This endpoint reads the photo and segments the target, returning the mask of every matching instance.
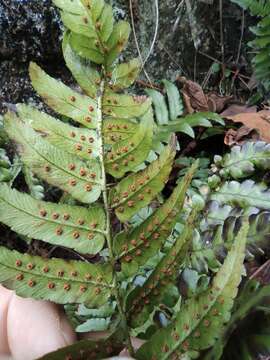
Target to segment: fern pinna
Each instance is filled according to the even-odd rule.
[[[14,290],[21,296],[48,300],[62,304],[83,304],[90,315],[94,308],[110,317],[110,324],[108,337],[96,342],[85,340],[46,356],[43,359],[100,359],[118,353],[124,346],[128,346],[130,353],[138,359],[160,359],[177,358],[181,355],[197,356],[200,351],[211,347],[218,335],[221,325],[227,321],[242,273],[247,227],[243,227],[226,260],[214,279],[210,288],[200,297],[183,304],[166,328],[159,330],[134,354],[130,337],[158,311],[160,305],[166,303],[167,292],[173,292],[171,307],[179,305],[179,292],[176,286],[176,279],[188,253],[196,216],[196,210],[191,211],[179,236],[172,236],[174,227],[179,221],[187,190],[196,169],[196,163],[192,166],[167,200],[157,207],[157,200],[141,223],[132,226],[132,219],[159,197],[169,178],[176,152],[176,139],[174,135],[167,137],[159,156],[153,161],[145,162],[153,148],[155,130],[151,100],[145,96],[130,95],[125,91],[135,80],[141,66],[137,59],[124,63],[115,62],[128,41],[130,27],[126,21],[114,22],[112,8],[102,0],[53,0],[60,9],[63,22],[67,29],[63,41],[63,52],[66,63],[83,92],[78,92],[49,76],[35,63],[30,64],[30,76],[35,89],[49,107],[61,116],[61,120],[26,105],[18,104],[15,112],[7,112],[4,121],[5,131],[14,142],[23,164],[30,172],[29,179],[34,175],[73,198],[72,204],[64,202],[52,203],[16,190],[5,184],[0,184],[0,221],[22,236],[39,240],[77,252],[82,260],[47,259],[20,253],[0,247],[0,280],[3,285]],[[142,271],[153,270],[144,283],[140,284],[133,281]],[[92,263],[87,260],[89,255],[101,254]],[[177,117],[180,111],[171,109],[171,115]],[[102,306],[115,303],[108,311]],[[154,265],[146,266],[154,258]]]

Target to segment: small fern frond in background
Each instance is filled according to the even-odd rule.
[[[264,18],[258,22],[257,26],[250,28],[256,37],[250,44],[253,50],[257,53],[253,60],[253,63],[257,80],[265,87],[266,91],[269,91],[270,87],[270,37],[269,33],[270,17],[270,4],[268,0],[230,0],[243,8],[249,11],[254,16]]]
[[[167,143],[171,133],[183,133],[193,138],[195,137],[194,128],[197,127],[212,127],[212,123],[224,125],[222,118],[218,114],[209,112],[201,112],[184,116],[184,107],[182,97],[176,85],[166,80],[163,80],[164,88],[164,94],[156,90],[152,89],[146,90],[147,94],[151,97],[154,105],[156,126],[154,135],[153,148],[155,151],[160,152],[159,148],[162,148],[162,143]]]

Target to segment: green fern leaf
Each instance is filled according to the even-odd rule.
[[[120,119],[108,118],[104,120],[103,126],[103,130],[102,130],[105,143],[111,145],[123,140],[127,140],[134,136],[137,132],[139,127],[138,123],[134,121],[125,119]]]
[[[89,41],[89,38],[85,36],[77,34],[72,32],[70,35],[70,44],[74,51],[81,57],[91,61],[97,64],[102,64],[105,62],[105,58],[103,53],[102,53],[100,49],[99,42],[97,41]]]
[[[83,5],[80,0],[53,0],[54,4],[61,9],[62,9],[74,14],[81,15],[83,16],[85,13],[85,9]]]
[[[183,113],[183,102],[179,91],[175,85],[167,80],[163,80],[166,92],[165,95],[156,90],[150,89],[146,91],[152,99],[155,110],[155,114],[157,126],[154,142],[154,146],[155,152],[160,146],[160,142],[168,142],[171,133],[180,132],[184,133],[191,137],[195,136],[193,128],[198,126],[207,127],[212,127],[211,121],[219,123],[220,125],[224,125],[224,122],[221,117],[217,114],[209,112],[203,113],[197,113],[185,116],[186,117],[180,117]]]
[[[195,211],[189,218],[183,231],[177,239],[175,243],[164,257],[160,261],[142,287],[135,288],[128,296],[126,307],[129,315],[129,320],[131,327],[136,328],[142,326],[156,306],[160,305],[168,292],[168,287],[175,285],[175,282],[178,275],[178,270],[183,263],[192,238],[193,228],[193,224],[195,216]]]
[[[24,255],[15,251],[11,251],[2,247],[0,249],[0,280],[3,285],[9,289],[15,290],[18,295],[24,297],[31,297],[37,299],[43,299],[62,304],[73,303],[85,303],[91,306],[96,306],[107,302],[111,292],[110,288],[111,278],[109,268],[105,265],[92,264],[80,261],[66,261],[59,259],[46,259],[36,256]]]
[[[112,86],[113,91],[118,91],[129,87],[132,85],[138,76],[141,68],[141,64],[139,60],[140,59],[133,59],[127,63],[123,63],[115,66],[115,67],[112,72],[112,77],[109,85]]]
[[[165,98],[159,91],[151,89],[147,89],[146,91],[147,93],[152,99],[155,111],[156,119],[158,125],[164,125],[168,124],[169,120],[169,113],[165,99]]]
[[[233,300],[236,296],[238,286],[241,280],[245,250],[246,238],[248,227],[247,223],[244,224],[238,235],[233,246],[224,263],[213,280],[212,287],[204,292],[197,298],[193,298],[187,301],[181,308],[174,321],[168,327],[161,330],[154,334],[151,339],[142,346],[136,353],[136,358],[140,360],[143,359],[160,359],[164,360],[179,356],[185,355],[193,358],[197,357],[199,352],[212,346],[218,338],[224,323],[228,322],[233,304]]]
[[[270,285],[260,287],[259,283],[253,280],[249,280],[244,286],[237,300],[234,313],[219,339],[216,342],[213,347],[206,355],[203,359],[206,360],[219,360],[224,353],[224,359],[241,359],[245,352],[245,347],[248,351],[250,346],[254,349],[258,345],[261,347],[260,341],[256,342],[256,335],[258,335],[258,341],[261,334],[259,332],[256,334],[257,326],[253,327],[254,317],[251,321],[251,330],[246,328],[247,324],[243,324],[243,320],[249,316],[252,312],[256,311],[256,308],[266,303],[270,293]],[[241,323],[244,328],[244,332],[242,333],[240,345],[238,336],[230,336]],[[267,339],[266,343],[269,343],[269,331],[266,324],[259,320],[258,324],[260,327],[265,325],[264,333]],[[224,350],[229,340],[231,343],[228,349]],[[250,352],[247,358],[252,359],[254,358]],[[250,335],[250,330],[253,332]]]
[[[76,199],[84,203],[90,203],[95,201],[99,198],[101,191],[101,178],[100,167],[98,161],[94,159],[86,163],[79,161],[77,157],[68,154],[62,150],[56,148],[48,143],[35,133],[32,129],[21,122],[15,115],[8,113],[5,117],[5,128],[11,139],[19,144],[18,150],[25,165],[30,167],[33,172],[49,183],[56,186],[72,195]],[[91,174],[95,174],[95,177],[91,177]]]
[[[111,205],[115,210],[116,214],[120,221],[127,221],[142,208],[148,205],[163,188],[167,182],[172,166],[175,155],[175,137],[172,137],[169,145],[164,150],[160,157],[146,168],[138,173],[130,175],[119,182],[112,190],[110,194],[110,201]]]
[[[270,193],[267,189],[265,185],[256,184],[253,180],[247,180],[241,183],[234,181],[227,182],[216,192],[211,195],[211,200],[215,200],[221,204],[226,204],[239,206],[245,208],[252,206],[262,209],[270,210]]]
[[[100,140],[97,135],[96,131],[89,129],[79,128],[62,122],[43,112],[41,112],[34,108],[23,104],[18,104],[17,107],[20,118],[46,139],[50,143],[60,149],[71,154],[78,156],[78,157],[88,161],[93,158],[98,158],[100,147]]]
[[[125,21],[119,21],[114,27],[112,34],[107,43],[108,51],[108,55],[106,58],[106,63],[107,65],[111,65],[116,59],[126,46],[128,41],[131,30],[129,23]]]
[[[151,100],[143,96],[132,96],[124,94],[117,94],[110,90],[107,90],[104,95],[103,100],[103,110],[104,114],[114,118],[130,119],[134,118],[138,118],[142,116],[150,109],[151,105]]]
[[[94,99],[97,97],[97,88],[101,81],[99,72],[88,62],[81,59],[72,49],[69,42],[70,41],[68,33],[65,33],[64,38],[62,45],[63,53],[65,62],[67,66],[78,83],[83,91],[89,96]]]
[[[102,41],[102,43],[107,41],[110,36],[112,32],[113,26],[113,16],[112,9],[110,5],[104,3],[104,1],[97,2],[97,1],[91,3],[87,0],[77,1],[79,0],[74,1],[72,8],[70,2],[70,0],[66,1],[58,0],[54,0],[55,5],[59,7],[62,10],[61,15],[62,20],[65,26],[73,32],[83,35],[93,40],[98,40]],[[97,19],[99,20],[97,25]]]
[[[133,170],[144,161],[147,157],[151,149],[152,144],[153,130],[152,112],[150,110],[142,119],[138,129],[134,135],[126,140],[117,141],[112,147],[108,153],[106,157],[106,171],[116,178],[120,178],[127,172]]]
[[[64,25],[71,31],[70,38],[70,43],[73,49],[81,56],[98,64],[104,64],[106,67],[111,65],[124,48],[128,40],[130,31],[130,27],[128,23],[124,21],[120,21],[114,25],[113,13],[111,5],[107,4],[103,1],[94,1],[84,0],[80,1],[76,0],[72,5],[70,0],[65,1],[59,0],[54,0],[55,5],[61,9],[61,15]]]
[[[9,226],[15,231],[23,235],[30,236],[36,239],[45,241],[51,244],[71,248],[79,252],[89,254],[96,254],[103,248],[104,242],[105,215],[103,210],[97,206],[87,209],[82,207],[56,204],[37,200],[26,194],[21,193],[16,190],[11,190],[6,184],[0,184],[0,221]]]
[[[83,340],[79,341],[74,344],[61,349],[46,355],[37,360],[67,360],[71,359],[88,360],[101,360],[109,357],[114,355],[118,355],[123,348],[123,333],[118,332],[117,334],[113,334],[104,339],[98,340]],[[78,359],[78,353],[80,357]]]
[[[218,168],[222,168],[219,172],[220,176],[227,178],[231,177],[235,179],[243,178],[254,174],[256,168],[266,170],[270,169],[270,162],[269,158],[270,152],[270,145],[264,142],[246,142],[241,146],[237,146],[233,147],[230,153],[226,154],[223,158],[219,156],[215,156],[215,164]]]
[[[121,264],[122,271],[130,276],[134,275],[138,270],[138,268],[146,263],[151,257],[156,255],[163,245],[171,233],[176,224],[178,219],[178,215],[182,209],[186,195],[187,190],[194,174],[197,168],[197,163],[195,163],[188,172],[181,182],[180,182],[166,202],[140,225],[129,232],[121,232],[114,240],[114,246],[115,252],[118,256],[118,260]]]
[[[170,120],[174,120],[180,116],[183,115],[184,111],[184,106],[183,101],[177,87],[171,82],[166,80],[162,80],[163,84],[164,84],[168,99],[169,108]]]
[[[159,126],[158,129],[157,137],[161,140],[167,137],[169,133],[176,132],[182,132],[194,138],[195,136],[193,128],[201,126],[202,127],[212,127],[210,120],[219,123],[220,125],[224,125],[224,122],[218,114],[207,112],[202,112],[198,113],[192,114],[179,119],[174,121],[170,121],[167,125],[163,126]]]
[[[268,0],[231,0],[232,2],[237,4],[245,9],[249,9],[250,10],[252,15],[259,16],[263,17],[264,16],[268,15],[270,12],[270,5]]]
[[[95,101],[91,98],[85,95],[82,95],[72,90],[61,82],[56,80],[45,73],[38,65],[31,63],[30,66],[30,77],[34,88],[47,104],[54,110],[60,114],[68,117],[78,122],[88,128],[96,128],[97,122],[97,106]]]
[[[250,45],[256,53],[256,55],[252,61],[255,69],[255,73],[256,77],[263,85],[267,92],[270,88],[270,68],[269,66],[270,58],[269,54],[270,50],[270,38],[269,34],[270,16],[270,5],[269,0],[230,0],[245,9],[248,9],[252,15],[264,18],[255,26],[257,27],[252,27],[251,30],[256,36],[255,40],[250,43]]]

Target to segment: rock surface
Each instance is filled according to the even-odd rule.
[[[51,0],[1,0],[0,7],[0,113],[4,111],[5,103],[15,103],[24,101],[37,102],[37,98],[33,92],[28,77],[28,65],[30,61],[36,61],[52,75],[57,77],[61,77],[68,80],[70,76],[65,68],[61,52],[61,23],[58,12],[52,5]],[[173,80],[179,75],[184,75],[193,79],[194,73],[195,45],[201,52],[214,54],[219,58],[219,18],[217,6],[206,0],[189,0],[193,11],[189,13],[184,5],[185,1],[165,0],[159,0],[159,28],[154,50],[145,67],[150,79],[155,82],[165,77]],[[134,23],[143,58],[147,57],[154,35],[157,21],[155,5],[155,1],[141,0],[132,0],[134,17]],[[197,52],[197,71],[196,78],[202,80],[213,62]],[[234,14],[236,19],[234,28],[230,27],[229,17],[225,17],[225,37],[235,38],[236,47],[232,42],[231,47],[237,49],[238,43],[238,36],[230,37],[233,29],[239,29],[240,11],[234,6]],[[127,0],[111,0],[117,17],[122,18],[129,17],[130,12]],[[133,34],[131,36],[132,40],[127,51],[127,55],[137,55]],[[226,7],[233,6],[227,3]]]
[[[54,72],[63,66],[60,44],[61,28],[61,24],[58,13],[52,5],[51,0],[41,0],[37,1],[27,0],[1,0],[0,5],[0,99],[0,112],[3,111],[4,106],[3,102],[14,103],[31,99],[32,91],[28,76],[28,65],[30,61],[35,61],[48,67],[54,66]]]

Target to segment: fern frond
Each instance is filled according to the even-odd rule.
[[[101,174],[99,162],[94,159],[90,160],[86,163],[81,161],[75,156],[66,153],[65,151],[58,149],[42,139],[41,135],[37,135],[33,130],[21,121],[12,113],[8,113],[5,117],[5,128],[10,137],[18,144],[18,150],[25,165],[30,167],[33,172],[47,182],[58,187],[72,195],[76,199],[84,203],[90,203],[95,201],[99,198],[101,191]],[[95,174],[95,177],[91,177],[91,174]]]
[[[130,325],[134,328],[142,326],[157,305],[158,307],[165,298],[169,287],[175,285],[175,281],[178,275],[179,269],[183,263],[192,237],[195,214],[194,212],[187,221],[185,227],[180,235],[176,240],[174,244],[160,261],[155,268],[144,284],[135,288],[129,295],[127,301],[126,308],[128,312],[129,316]]]
[[[267,303],[270,296],[270,286],[261,286],[255,281],[250,280],[246,283],[237,300],[235,310],[229,322],[225,328],[222,334],[213,347],[205,356],[203,360],[219,360],[222,356],[222,359],[238,360],[245,356],[249,359],[252,359],[265,352],[264,350],[270,351],[269,342],[269,324],[267,320],[267,314],[265,314],[264,319],[258,318],[258,323],[252,313],[256,312],[261,305],[265,305],[267,310],[269,310]],[[254,319],[258,326],[254,326]],[[260,338],[267,340],[260,342]],[[253,352],[254,348],[260,351]],[[232,337],[233,331],[235,333]],[[239,344],[239,338],[241,339]]]
[[[246,223],[239,232],[234,244],[225,261],[213,280],[211,288],[203,293],[197,298],[193,298],[187,301],[181,308],[174,321],[167,327],[158,331],[137,351],[136,356],[139,359],[160,359],[164,360],[185,355],[194,358],[198,356],[199,352],[208,348],[215,343],[219,336],[223,324],[228,322],[233,304],[241,278],[245,249],[246,238],[248,227]]]
[[[97,69],[91,64],[87,60],[83,61],[71,48],[69,38],[69,34],[65,32],[62,46],[64,59],[66,64],[73,76],[76,80],[80,86],[83,91],[89,96],[94,99],[97,97],[97,93],[99,85],[101,81],[100,75]]]
[[[46,355],[38,360],[66,360],[79,357],[78,356],[79,353],[80,360],[101,360],[106,358],[109,356],[118,355],[123,347],[123,332],[122,335],[119,331],[110,335],[107,338],[98,340],[81,340],[74,344]]]
[[[230,153],[226,154],[223,158],[219,156],[215,156],[214,160],[217,167],[219,171],[219,175],[225,178],[230,178],[239,179],[247,177],[255,173],[256,168],[266,170],[270,169],[270,145],[267,143],[259,141],[260,142],[247,142],[240,146],[235,146],[232,148]]]
[[[237,4],[245,9],[249,9],[252,15],[258,16],[262,17],[268,15],[270,12],[270,5],[268,0],[230,0],[233,2]]]
[[[31,63],[29,69],[31,81],[34,88],[44,101],[48,105],[59,114],[66,116],[78,122],[88,128],[96,128],[97,124],[97,108],[96,101],[86,95],[82,95],[70,88],[61,82],[54,79],[44,72],[37,64]]]
[[[150,89],[146,91],[152,99],[155,111],[155,115],[157,126],[155,133],[155,135],[153,147],[155,151],[159,152],[160,142],[168,142],[171,133],[181,132],[193,137],[195,136],[193,128],[198,126],[207,127],[212,127],[211,121],[224,125],[224,122],[220,116],[216,114],[208,112],[209,113],[197,113],[185,116],[183,116],[183,112],[184,108],[182,98],[179,91],[175,85],[167,80],[162,80],[165,88],[165,95],[156,90]]]
[[[144,162],[148,155],[151,149],[152,144],[153,130],[152,112],[150,111],[141,119],[141,123],[133,136],[123,140],[115,142],[112,146],[106,157],[106,163],[105,163],[107,172],[112,175],[116,178],[121,178],[126,173],[135,169],[139,165]]]
[[[130,31],[130,27],[128,23],[124,21],[120,21],[114,25],[113,14],[111,6],[102,1],[96,1],[82,0],[81,2],[77,0],[73,2],[69,0],[65,2],[61,0],[54,0],[55,5],[61,9],[61,15],[64,25],[71,31],[70,38],[70,43],[74,50],[81,56],[98,64],[104,64],[107,66],[111,65],[124,48],[128,40]]]
[[[46,299],[60,304],[75,303],[85,303],[93,307],[107,302],[111,294],[110,286],[111,284],[111,275],[107,265],[90,264],[82,261],[65,261],[61,259],[44,259],[40,257],[23,254],[0,247],[0,280],[3,285],[8,288],[16,291],[17,294],[24,297],[31,297],[37,299]]]
[[[269,57],[270,49],[270,37],[269,33],[270,19],[270,5],[268,5],[267,16],[258,23],[257,27],[250,28],[251,30],[256,36],[255,40],[253,40],[250,44],[257,53],[253,60],[253,64],[255,68],[255,73],[256,77],[264,86],[267,91],[270,87],[270,55]]]
[[[6,184],[0,184],[0,221],[7,225],[20,234],[32,237],[38,240],[42,240],[54,245],[58,245],[68,247],[82,253],[91,254],[96,254],[102,249],[104,244],[105,222],[105,215],[103,209],[97,206],[87,209],[82,207],[58,204],[51,203],[37,200],[28,195],[15,190],[10,189]]]
[[[107,90],[104,95],[103,100],[103,110],[104,114],[114,118],[120,118],[127,119],[138,118],[145,114],[149,110],[151,106],[151,100],[144,96],[132,96],[124,94],[119,94],[114,92],[110,90]]]
[[[157,132],[157,139],[160,139],[161,141],[165,141],[169,134],[173,132],[181,132],[186,134],[193,138],[196,136],[193,129],[195,127],[205,127],[207,128],[212,127],[211,121],[215,122],[223,126],[223,121],[219,115],[214,113],[208,112],[198,112],[200,113],[191,114],[181,118],[174,120],[170,121],[167,125],[162,125],[158,127]]]
[[[158,159],[152,163],[145,169],[135,174],[132,174],[122,180],[111,190],[110,197],[110,203],[120,221],[127,221],[141,209],[149,204],[164,187],[168,179],[172,166],[176,151],[175,150],[175,138],[172,137],[169,145],[164,150]]]
[[[139,125],[136,121],[137,120],[118,119],[112,118],[108,118],[104,120],[103,127],[103,135],[105,143],[111,145],[123,140],[127,140],[134,136],[137,132],[138,131]],[[151,125],[152,121],[150,121]]]
[[[183,206],[187,190],[197,167],[197,163],[195,163],[175,189],[172,194],[163,205],[159,208],[139,226],[132,229],[131,231],[119,233],[114,240],[114,247],[116,255],[118,255],[118,260],[121,264],[122,271],[130,276],[134,275],[138,270],[139,267],[143,265],[153,256],[155,256],[162,247],[174,228],[178,220],[178,215],[181,211]]]
[[[60,149],[71,154],[88,161],[93,158],[97,158],[99,153],[100,145],[100,141],[98,138],[96,131],[89,129],[75,127],[54,118],[53,117],[30,106],[22,104],[17,104],[18,113],[21,119],[30,126],[51,144]]]
[[[140,59],[133,59],[128,62],[117,65],[116,65],[112,73],[112,79],[111,77],[110,85],[114,91],[117,91],[122,90],[131,86],[134,82],[138,76],[141,68],[141,64],[139,60]]]
[[[202,243],[209,243],[209,246],[201,249],[204,251],[213,249],[217,254],[223,252],[222,250],[224,246],[229,249],[233,243],[235,236],[242,221],[243,210],[233,208],[229,206],[221,206],[214,202],[209,205],[207,212],[206,210],[205,218],[201,226],[202,234],[201,232]],[[270,230],[270,222],[269,224],[270,215],[269,211],[260,211],[256,210],[248,216],[249,225],[249,229],[247,237],[247,256],[261,255],[268,249],[268,245]]]
[[[266,186],[258,184],[251,180],[245,180],[244,182],[240,183],[236,181],[230,181],[223,184],[217,192],[211,194],[211,200],[215,200],[222,204],[226,204],[239,206],[245,208],[252,206],[262,209],[269,210],[270,208],[270,193]]]
[[[269,33],[270,17],[270,5],[269,0],[230,0],[245,9],[248,9],[252,15],[263,18],[256,26],[251,28],[251,31],[256,35],[256,39],[250,43],[251,47],[255,50],[257,54],[253,60],[253,66],[254,64],[256,78],[262,83],[267,91],[270,89],[270,37]]]

